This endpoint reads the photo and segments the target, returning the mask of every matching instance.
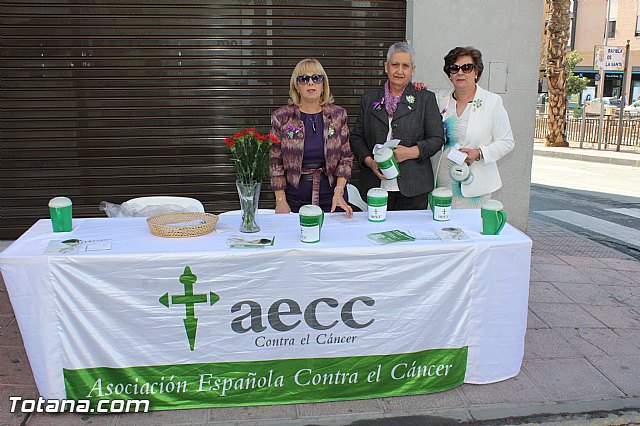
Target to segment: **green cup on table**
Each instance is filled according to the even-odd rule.
[[[66,197],[55,197],[50,200],[48,204],[49,208],[53,231],[54,232],[70,232],[72,229],[72,203],[70,199]]]
[[[498,235],[501,231],[506,223],[507,217],[502,203],[497,200],[486,200],[481,207],[482,229],[482,235]]]
[[[315,243],[320,241],[320,236],[324,218],[324,212],[319,206],[313,205],[304,205],[299,210],[299,216],[301,232],[300,241],[307,243]]]

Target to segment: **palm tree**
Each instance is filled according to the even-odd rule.
[[[545,58],[548,82],[549,102],[549,116],[548,123],[549,133],[546,137],[545,146],[553,147],[568,146],[566,135],[566,84],[567,78],[566,53],[570,24],[570,0],[546,0],[550,10],[550,17],[545,30],[546,43],[545,50]]]

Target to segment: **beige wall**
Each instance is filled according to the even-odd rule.
[[[511,224],[524,231],[527,225],[535,119],[541,31],[544,0],[487,0],[479,1],[457,0],[407,0],[407,37],[416,49],[416,60],[417,68],[414,80],[426,82],[430,89],[448,88],[450,84],[442,70],[443,58],[452,47],[472,45],[482,52],[486,70],[479,82],[482,87],[491,89],[488,85],[490,62],[504,62],[507,67],[506,93],[501,94],[508,112],[516,144],[514,151],[498,162],[504,187],[494,194],[494,198],[501,200],[504,204]]]
[[[584,59],[579,65],[593,67],[593,54],[595,45],[602,45],[604,41],[604,28],[606,16],[606,0],[580,0],[579,4],[575,40],[575,48]],[[640,37],[635,36],[637,6],[639,0],[618,0],[618,7],[616,27],[616,37],[607,39],[607,45],[614,46],[625,46],[628,39],[630,42],[630,66],[640,66]]]

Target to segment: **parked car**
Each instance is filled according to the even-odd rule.
[[[631,117],[639,117],[640,115],[640,100],[636,100],[631,104],[625,107],[624,108],[624,114],[627,115]]]
[[[604,97],[602,102],[604,107],[604,115],[615,115],[620,107],[621,103],[620,98],[610,97]],[[600,103],[600,98],[595,98],[594,100],[584,102],[584,106],[586,115],[600,115],[601,104]]]

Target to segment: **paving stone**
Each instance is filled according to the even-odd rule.
[[[570,265],[580,267],[587,267],[591,268],[595,267],[600,268],[605,268],[609,266],[601,262],[597,259],[591,257],[573,256],[562,255],[558,255],[563,261]]]
[[[14,313],[10,300],[8,293],[3,282],[0,288],[0,315],[14,315]]]
[[[0,336],[5,332],[10,325],[15,319],[13,315],[0,315]],[[1,345],[1,340],[0,343]]]
[[[378,398],[369,399],[348,401],[340,401],[320,403],[299,404],[296,406],[299,418],[326,418],[332,416],[343,416],[352,414],[373,413],[382,414],[384,410],[381,400]]]
[[[538,254],[532,255],[531,264],[552,264],[567,265],[567,263],[557,256],[549,254]]]
[[[572,266],[567,265],[545,264],[533,264],[534,269],[548,281],[553,282],[568,282],[585,284],[594,282],[587,276],[578,269]]]
[[[557,328],[556,330],[575,348],[584,356],[611,356],[634,355],[639,353],[639,349],[633,342],[621,336],[612,330],[605,328]]]
[[[145,413],[126,413],[120,414],[118,421],[118,425],[152,426],[157,425],[195,425],[204,424],[208,418],[209,409],[183,409],[179,410],[174,410],[152,411]]]
[[[46,413],[34,413],[29,419],[28,426],[81,426],[85,425],[96,426],[101,426],[132,425],[135,423],[118,422],[119,415],[113,414],[91,414],[62,413],[58,414]],[[168,423],[160,423],[156,422],[155,425],[170,424]]]
[[[627,271],[640,272],[640,261],[632,259],[625,259],[607,258],[605,259],[599,259],[604,263],[608,265],[611,269],[623,271]]]
[[[422,395],[416,395],[397,397],[390,397],[381,399],[384,409],[387,414],[392,413],[404,413],[412,411],[426,410],[448,408],[468,407],[469,404],[463,398],[459,390],[463,386],[444,392]]]
[[[632,344],[636,346],[640,349],[640,330],[628,329],[614,329],[613,331],[618,335],[622,337],[627,341]]]
[[[629,396],[640,396],[640,356],[634,356],[632,357],[594,357],[589,359],[605,376]]]
[[[621,304],[619,300],[612,295],[610,291],[603,286],[596,284],[579,284],[571,283],[553,282],[552,284],[564,294],[572,301],[579,304],[590,305],[621,306]]]
[[[15,346],[0,346],[0,370],[0,385],[25,385],[30,386],[35,384],[31,370],[26,353],[23,347]]]
[[[522,371],[518,376],[501,382],[491,384],[477,385],[466,384],[460,388],[461,390],[472,405],[483,404],[516,403],[520,403],[543,402],[548,400],[542,392],[540,392],[531,379]]]
[[[635,283],[640,284],[640,274],[636,271],[618,271],[621,273],[627,276],[632,279]]]
[[[562,358],[577,357],[582,356],[580,352],[572,346],[569,343],[562,335],[553,329],[528,329],[525,336],[525,350],[524,359]]]
[[[626,306],[602,306],[580,305],[586,310],[608,327],[613,328],[619,328],[640,329],[640,313],[637,312]]]
[[[0,336],[0,346],[12,346],[23,347],[24,345],[22,337],[16,320],[11,321],[3,332]]]
[[[597,399],[604,399],[625,396],[617,387],[584,358],[541,360],[532,359],[524,361],[523,367],[527,374],[544,394],[553,401],[559,402],[584,399],[587,395],[591,400],[597,395]]]
[[[530,282],[539,281],[546,281],[543,276],[536,271],[532,266],[530,269]]]
[[[532,329],[536,329],[549,328],[549,326],[545,323],[536,315],[530,310],[528,311],[527,324],[527,329],[531,328]]]
[[[229,424],[230,420],[237,421],[245,421],[249,420],[256,421],[263,420],[286,419],[291,420],[296,419],[297,415],[295,405],[271,405],[273,406],[235,407],[216,408],[207,410],[208,418],[205,419],[205,423],[210,424],[220,423],[223,424]]]
[[[632,308],[640,308],[640,286],[634,286],[603,286],[603,288],[610,292],[615,300],[619,302],[619,304],[628,306]]]
[[[39,396],[35,385],[30,386],[0,385],[0,425],[7,426],[16,426],[21,425],[25,418],[27,417],[27,413],[18,413],[20,412],[12,413],[10,412],[11,404],[10,397],[15,396],[19,396],[25,399],[35,399]],[[0,359],[4,362],[3,358]]]
[[[529,308],[542,320],[551,327],[605,327],[605,325],[590,314],[581,308],[581,305],[573,304],[543,303],[530,303]]]
[[[605,269],[599,268],[583,268],[582,272],[590,277],[594,283],[598,284],[607,285],[632,285],[636,284],[634,280],[628,276],[610,268]]]
[[[565,303],[571,303],[572,301],[549,282],[541,281],[539,282],[531,282],[529,290],[529,301],[532,302]]]

